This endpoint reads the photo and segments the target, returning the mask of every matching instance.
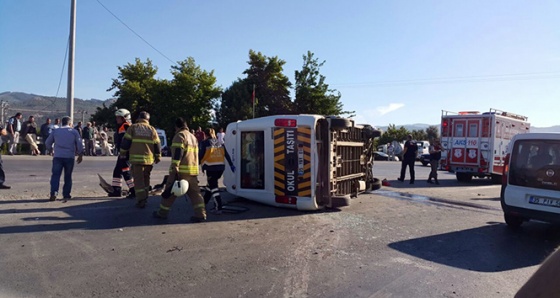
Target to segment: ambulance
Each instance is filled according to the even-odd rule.
[[[442,110],[441,129],[442,158],[440,162],[440,169],[455,173],[458,181],[465,182],[471,181],[473,177],[488,177],[497,183],[501,183],[501,178],[505,162],[508,146],[514,135],[528,133],[531,125],[527,121],[527,117],[491,108],[489,112],[467,111],[455,113]]]
[[[357,125],[350,119],[332,116],[308,115],[276,115],[230,123],[226,129],[225,146],[236,168],[235,172],[228,171],[224,173],[224,183],[228,192],[236,196],[269,205],[304,210],[314,210],[347,206],[352,198],[363,192],[379,189],[381,185],[379,179],[373,177],[373,166],[374,138],[379,137],[382,133],[370,125]]]

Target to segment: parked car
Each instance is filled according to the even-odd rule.
[[[383,152],[379,151],[375,151],[374,154],[374,160],[389,160],[389,155]]]
[[[518,228],[524,221],[536,220],[559,224],[560,218],[560,133],[525,133],[515,135],[511,140],[505,160],[505,165],[500,196],[506,224],[513,228]]]
[[[420,154],[419,160],[422,164],[424,166],[428,166],[430,163],[430,154],[422,154],[421,156]]]
[[[171,156],[171,151],[169,147],[168,147],[166,134],[165,130],[156,128],[156,131],[160,140],[160,143],[162,152],[162,156]]]

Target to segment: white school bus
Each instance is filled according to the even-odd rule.
[[[315,210],[334,207],[347,206],[352,198],[365,191],[380,189],[380,181],[373,177],[373,139],[382,133],[369,125],[358,125],[349,119],[331,116],[309,115],[282,115],[270,116],[231,123],[226,128],[225,145],[236,168],[235,173],[228,170],[224,174],[224,183],[228,192],[234,195],[273,206],[293,208],[301,210]]]

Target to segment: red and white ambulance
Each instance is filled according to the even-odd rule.
[[[224,183],[229,193],[268,205],[306,210],[315,210],[324,208],[344,206],[350,204],[350,199],[365,191],[378,189],[381,185],[379,179],[373,178],[373,139],[382,133],[369,125],[358,125],[349,119],[331,116],[311,115],[275,115],[230,123],[226,128],[225,145],[237,170],[224,172]]]
[[[491,108],[489,112],[465,111],[456,113],[442,110],[441,129],[442,158],[440,162],[440,169],[456,173],[457,181],[468,182],[474,177],[490,177],[497,183],[501,183],[501,177],[507,152],[507,147],[514,135],[528,133],[531,125],[527,121],[527,117]]]

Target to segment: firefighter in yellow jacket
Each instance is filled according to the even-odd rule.
[[[153,216],[157,218],[163,219],[167,218],[170,208],[177,197],[171,193],[173,183],[177,180],[186,180],[189,186],[186,194],[190,198],[192,206],[194,210],[194,215],[191,219],[191,222],[202,222],[206,221],[206,214],[204,200],[201,194],[198,184],[199,165],[198,158],[198,143],[196,138],[189,130],[183,118],[178,118],[175,123],[176,133],[171,144],[172,159],[166,186],[165,190],[162,194],[162,198],[159,210],[153,212]]]
[[[129,127],[122,141],[119,158],[125,158],[128,153],[130,163],[135,184],[135,190],[137,202],[135,207],[144,208],[147,201],[150,182],[150,176],[154,163],[159,163],[161,158],[161,150],[160,141],[157,132],[149,123],[150,116],[148,112],[143,111],[139,114],[137,122]]]

